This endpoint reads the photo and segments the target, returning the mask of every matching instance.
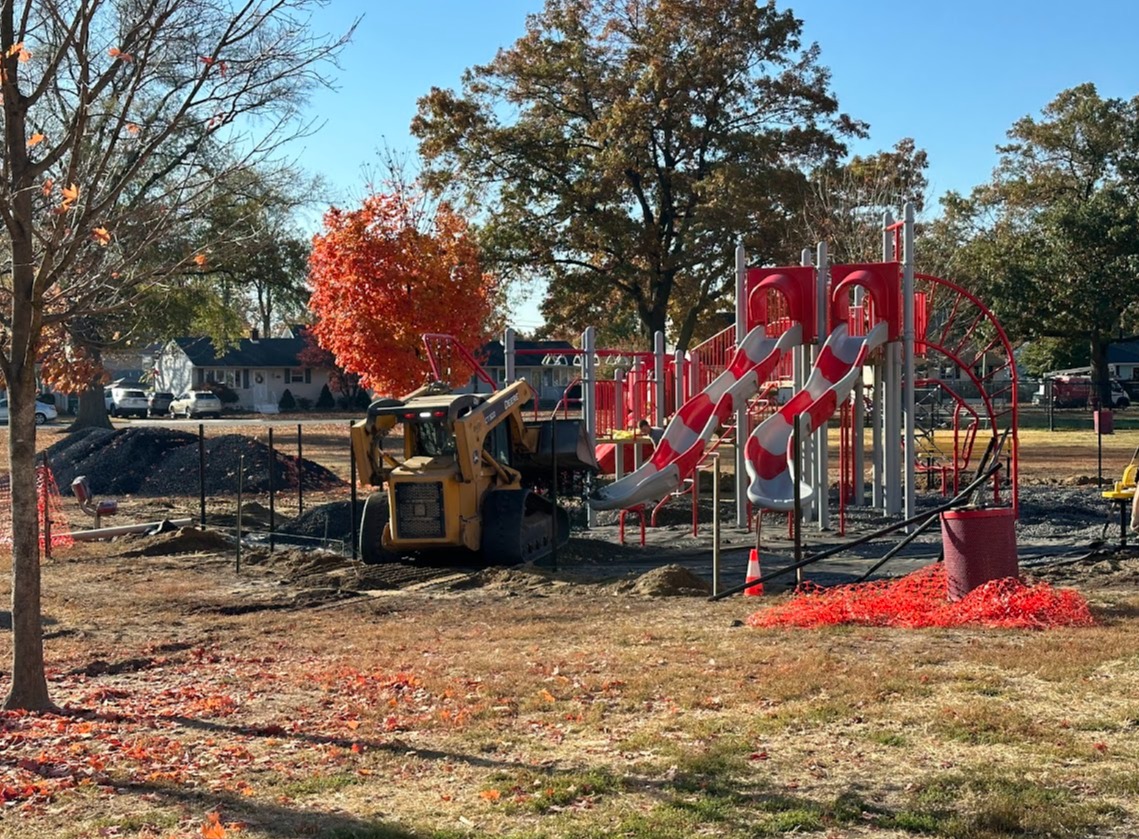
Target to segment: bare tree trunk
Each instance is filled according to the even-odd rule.
[[[113,425],[109,419],[105,404],[103,385],[94,382],[87,389],[80,393],[76,418],[70,427],[70,431],[86,428],[97,428],[112,429]]]
[[[104,398],[104,388],[100,380],[97,378],[88,383],[87,388],[80,393],[76,417],[68,431],[73,431],[84,428],[97,428],[112,429],[113,427],[108,416]],[[97,347],[89,347],[89,351],[98,368],[102,368],[102,351]]]
[[[32,366],[21,364],[18,372],[8,384],[9,406],[9,453],[11,468],[12,580],[12,635],[13,639],[12,682],[4,705],[5,709],[54,710],[48,692],[44,670],[38,513],[35,459],[35,441],[36,429],[34,418],[35,385]]]
[[[1095,395],[1095,408],[1113,408],[1111,397],[1110,380],[1107,358],[1107,351],[1109,342],[1097,333],[1091,336],[1091,375]]]

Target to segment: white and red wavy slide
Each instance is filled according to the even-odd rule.
[[[795,415],[806,417],[799,428],[804,438],[833,416],[838,407],[850,394],[870,353],[888,339],[888,325],[881,321],[866,336],[851,336],[845,323],[838,324],[827,339],[803,389],[793,395],[781,409],[758,426],[749,438],[745,447],[746,469],[751,479],[747,497],[756,507],[781,511],[794,509],[795,489],[792,474],[792,433]],[[809,499],[814,491],[808,482],[800,481],[800,501]]]
[[[590,498],[590,504],[597,510],[625,509],[659,499],[679,487],[683,479],[691,474],[705,453],[708,444],[718,427],[727,424],[736,408],[744,405],[759,389],[789,350],[802,342],[802,326],[796,322],[777,338],[769,338],[763,325],[755,327],[745,336],[727,369],[713,380],[705,389],[684,404],[666,428],[660,441],[649,460],[631,474],[598,489]]]

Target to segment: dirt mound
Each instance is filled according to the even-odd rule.
[[[633,593],[645,596],[706,596],[711,594],[711,587],[709,583],[683,566],[671,564],[650,571],[638,577],[633,586]]]
[[[352,533],[351,501],[339,501],[324,504],[307,509],[302,515],[278,527],[277,532],[281,534],[331,540],[350,541]],[[358,525],[362,513],[364,504],[363,500],[358,500],[356,507],[356,520]]]
[[[75,476],[85,475],[93,492],[100,495],[138,493],[141,487],[170,453],[196,442],[196,436],[184,432],[161,428],[133,427],[120,430],[82,429],[66,436],[46,450],[49,464],[62,493],[71,494],[70,485]]]
[[[134,494],[144,496],[185,495],[197,492],[199,463],[198,438],[190,433],[158,427],[133,427],[119,430],[83,429],[68,435],[45,450],[60,490],[68,494],[71,481],[78,475],[86,475],[93,492],[100,495]],[[243,458],[245,491],[252,493],[267,492],[269,485],[270,459],[272,463],[274,487],[278,489],[295,489],[299,483],[311,490],[329,489],[343,485],[333,472],[312,461],[302,460],[276,452],[271,459],[268,447],[255,439],[237,433],[207,439],[205,446],[205,490],[208,495],[237,492],[239,458]]]
[[[120,555],[126,557],[171,555],[186,553],[214,553],[231,550],[233,546],[228,538],[217,532],[189,527],[183,527],[174,532],[140,537],[144,544],[140,547],[125,551]]]
[[[259,493],[269,491],[269,469],[273,470],[273,484],[276,489],[296,488],[300,483],[305,489],[317,490],[333,488],[343,484],[334,473],[313,461],[303,460],[298,464],[296,458],[275,451],[271,459],[268,447],[260,441],[238,434],[230,434],[207,439],[205,446],[205,487],[207,495],[237,492],[239,462],[244,468],[244,492]],[[139,489],[139,494],[153,495],[184,494],[198,488],[199,455],[197,445],[181,447],[170,451]]]

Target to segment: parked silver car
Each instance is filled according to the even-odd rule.
[[[148,414],[153,417],[162,416],[168,414],[171,402],[174,400],[174,394],[170,392],[160,391],[153,391],[147,394],[148,404]]]
[[[56,408],[52,403],[41,402],[38,398],[35,403],[35,424],[41,425],[55,419],[58,415]],[[0,398],[0,422],[8,423],[9,415],[8,398]]]
[[[214,393],[207,391],[187,391],[176,398],[170,403],[169,412],[171,419],[180,416],[188,419],[194,417],[208,417],[219,418],[221,414],[222,404],[219,398]]]

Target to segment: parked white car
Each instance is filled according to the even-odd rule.
[[[111,417],[131,416],[132,415],[145,418],[148,414],[149,404],[145,393],[142,389],[117,387],[107,387],[104,392],[105,406]]]
[[[35,404],[35,423],[40,426],[57,418],[58,414],[57,410],[54,405],[37,400]],[[8,423],[9,415],[8,398],[0,398],[0,422]]]
[[[170,404],[169,411],[171,418],[181,416],[186,418],[211,416],[218,419],[221,414],[222,404],[219,398],[214,393],[207,391],[190,391],[182,394],[173,400]]]

